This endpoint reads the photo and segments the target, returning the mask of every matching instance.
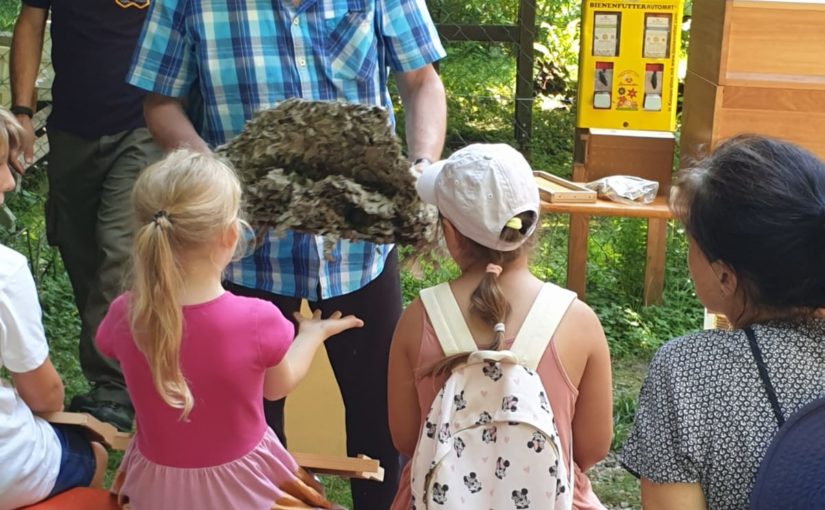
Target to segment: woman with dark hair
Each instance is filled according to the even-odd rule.
[[[788,143],[756,136],[742,136],[724,142],[707,158],[681,173],[671,193],[671,210],[684,225],[689,239],[688,263],[698,299],[712,312],[724,314],[733,326],[728,330],[706,330],[672,340],[661,348],[652,361],[641,394],[634,426],[623,452],[623,466],[641,479],[642,501],[645,509],[746,509],[760,462],[782,421],[825,392],[825,242],[825,164],[807,151]],[[776,398],[768,397],[772,386]]]

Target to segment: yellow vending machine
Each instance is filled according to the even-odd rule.
[[[672,169],[678,81],[677,74],[684,0],[583,0],[577,107],[577,129],[574,180],[581,181],[616,174],[634,175],[660,181],[660,193],[666,193]]]

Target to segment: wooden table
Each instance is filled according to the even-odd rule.
[[[667,198],[659,195],[650,205],[624,204],[600,199],[593,203],[558,203],[542,202],[542,212],[570,214],[568,249],[567,288],[576,292],[582,300],[585,296],[586,269],[589,222],[590,216],[604,216],[646,218],[648,222],[647,251],[645,268],[643,301],[645,305],[660,304],[662,300],[665,261],[667,220],[673,217],[667,205]]]

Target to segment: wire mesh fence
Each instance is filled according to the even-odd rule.
[[[429,0],[428,6],[448,53],[448,57],[438,65],[448,96],[448,110],[455,119],[451,124],[451,143],[463,145],[475,138],[513,140],[524,150],[529,147],[532,124],[534,48],[536,36],[536,0],[489,1],[472,3],[453,0]]]
[[[49,27],[47,25],[44,40],[40,69],[36,81],[37,100],[43,102],[49,102],[51,99],[51,86],[54,76],[54,72],[51,63],[51,39]],[[0,104],[7,107],[11,105],[10,51],[12,36],[11,32],[0,32]]]
[[[40,161],[48,152],[48,142],[44,128],[48,115],[51,110],[51,86],[53,81],[54,73],[51,61],[51,38],[48,25],[44,41],[40,67],[35,83],[35,93],[34,104],[38,107],[32,122],[37,136],[34,148],[34,162]],[[10,107],[12,102],[11,89],[10,60],[11,34],[3,31],[0,35],[0,106]]]

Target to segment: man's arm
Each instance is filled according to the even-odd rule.
[[[446,129],[446,98],[444,88],[440,79],[431,63],[415,70],[403,72],[395,72],[396,81],[405,111],[405,118],[406,134],[409,159],[414,161],[420,158],[425,158],[431,161],[439,161],[443,149]]]
[[[32,7],[23,4],[20,13],[15,24],[11,46],[10,65],[12,105],[27,107],[34,110],[35,106],[35,82],[38,74],[41,58],[46,21],[48,16],[48,9]],[[19,163],[17,151],[9,155],[10,160],[16,171],[22,174],[25,170],[25,166],[31,163],[33,158],[34,134],[31,118],[24,114],[17,114],[16,118],[24,128],[24,134],[21,148],[24,156],[25,164]]]
[[[151,93],[146,96],[144,103],[144,116],[147,127],[157,143],[167,152],[181,147],[185,147],[203,153],[211,152],[205,141],[200,137],[183,109],[181,99]]]

